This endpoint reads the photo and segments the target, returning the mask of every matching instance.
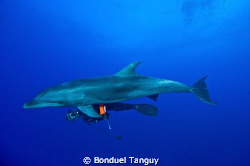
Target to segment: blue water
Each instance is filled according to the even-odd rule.
[[[159,158],[159,165],[168,166],[250,166],[250,26],[250,2],[246,0],[239,1],[227,0],[174,0],[170,1],[158,0],[98,0],[94,1],[78,0],[67,1],[51,0],[0,0],[0,68],[1,78],[0,85],[1,89],[0,144],[0,166],[54,166],[83,165],[83,157],[117,157]],[[106,136],[85,124],[80,119],[74,122],[67,122],[65,117],[69,108],[53,108],[23,109],[23,104],[32,99],[43,90],[55,85],[76,79],[110,75],[114,74],[130,63],[138,60],[143,61],[137,69],[138,73],[149,76],[174,80],[190,85],[203,76],[208,75],[207,83],[212,99],[220,104],[215,107],[202,102],[191,94],[161,94],[157,102],[146,98],[129,101],[131,103],[144,103],[156,105],[160,109],[157,117],[149,117],[132,110],[123,112],[111,113],[110,122],[112,126],[111,134],[118,134],[124,137],[120,141]],[[103,130],[108,131],[106,122],[101,122],[97,126]]]

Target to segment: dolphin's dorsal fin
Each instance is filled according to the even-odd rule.
[[[129,76],[133,76],[137,75],[135,72],[136,67],[141,63],[141,61],[137,61],[137,62],[132,63],[127,66],[117,73],[116,72],[115,76],[125,77]]]

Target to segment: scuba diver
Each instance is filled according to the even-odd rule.
[[[133,109],[145,115],[152,116],[156,116],[158,112],[158,111],[157,107],[147,104],[136,104],[118,103],[111,103],[107,104],[93,105],[94,109],[97,113],[101,115],[101,117],[97,118],[91,117],[84,113],[78,109],[74,110],[69,110],[69,112],[66,116],[66,119],[69,121],[73,121],[77,119],[77,118],[81,118],[88,123],[93,123],[91,122],[97,123],[102,120],[104,119],[108,119],[109,115],[110,114],[106,112],[109,111],[122,111],[129,110]]]
[[[73,110],[69,110],[69,111],[66,116],[66,119],[69,121],[74,121],[79,118],[81,118],[85,123],[94,128],[98,130],[102,133],[106,135],[114,137],[118,139],[121,139],[121,136],[116,136],[108,134],[108,133],[101,130],[92,124],[94,123],[98,123],[99,121],[106,120],[106,121],[108,125],[109,129],[111,129],[108,119],[110,115],[107,111],[120,111],[131,110],[133,109],[145,115],[150,116],[156,116],[158,112],[158,111],[157,107],[147,104],[138,104],[118,103],[110,103],[108,104],[98,104],[92,105],[95,111],[96,112],[101,115],[101,116],[97,118],[88,116],[88,115],[84,113],[80,110],[79,109]]]

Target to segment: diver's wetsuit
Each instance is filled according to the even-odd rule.
[[[89,123],[94,122],[96,123],[106,118],[108,119],[109,115],[109,113],[106,113],[105,116],[104,116],[97,118],[91,117],[84,113],[78,109],[73,111],[71,110],[69,110],[69,113],[67,115],[67,120],[72,121],[80,117],[85,121]],[[111,104],[106,104],[106,110],[109,111],[122,111],[129,110],[134,108],[133,104],[117,103],[109,103]],[[101,105],[96,104],[94,105],[93,106],[94,110],[99,114],[100,113],[99,106]]]
[[[122,111],[129,110],[134,108],[134,105],[133,104],[117,103],[108,103],[110,104],[106,104],[106,110],[109,111],[113,110],[114,111]],[[99,105],[95,105],[97,104],[93,105],[94,108],[97,113],[101,113],[99,111]]]

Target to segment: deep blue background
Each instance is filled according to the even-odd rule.
[[[81,160],[86,156],[92,157],[139,157],[160,158],[159,165],[174,166],[250,166],[250,20],[250,2],[246,0],[239,1],[227,0],[174,0],[170,1],[158,0],[99,0],[95,1],[79,0],[64,1],[56,0],[0,0],[0,7],[0,80],[1,98],[0,135],[0,165],[9,166],[15,165],[24,166],[84,165]],[[60,83],[82,78],[110,75],[115,73],[130,63],[138,60],[143,62],[137,69],[138,73],[151,76],[179,81],[191,85],[199,78],[208,75],[207,82],[212,98],[220,104],[215,107],[204,103],[189,94],[161,94],[157,103],[146,98],[134,100],[133,103],[148,103],[156,105],[159,109],[158,117],[148,117],[133,111],[112,113],[110,120],[113,128],[112,132],[124,136],[120,141],[105,136],[80,121],[69,123],[65,118],[68,108],[43,108],[26,110],[22,108],[23,104],[36,96],[40,91]],[[101,122],[98,126],[107,131],[106,122]]]

